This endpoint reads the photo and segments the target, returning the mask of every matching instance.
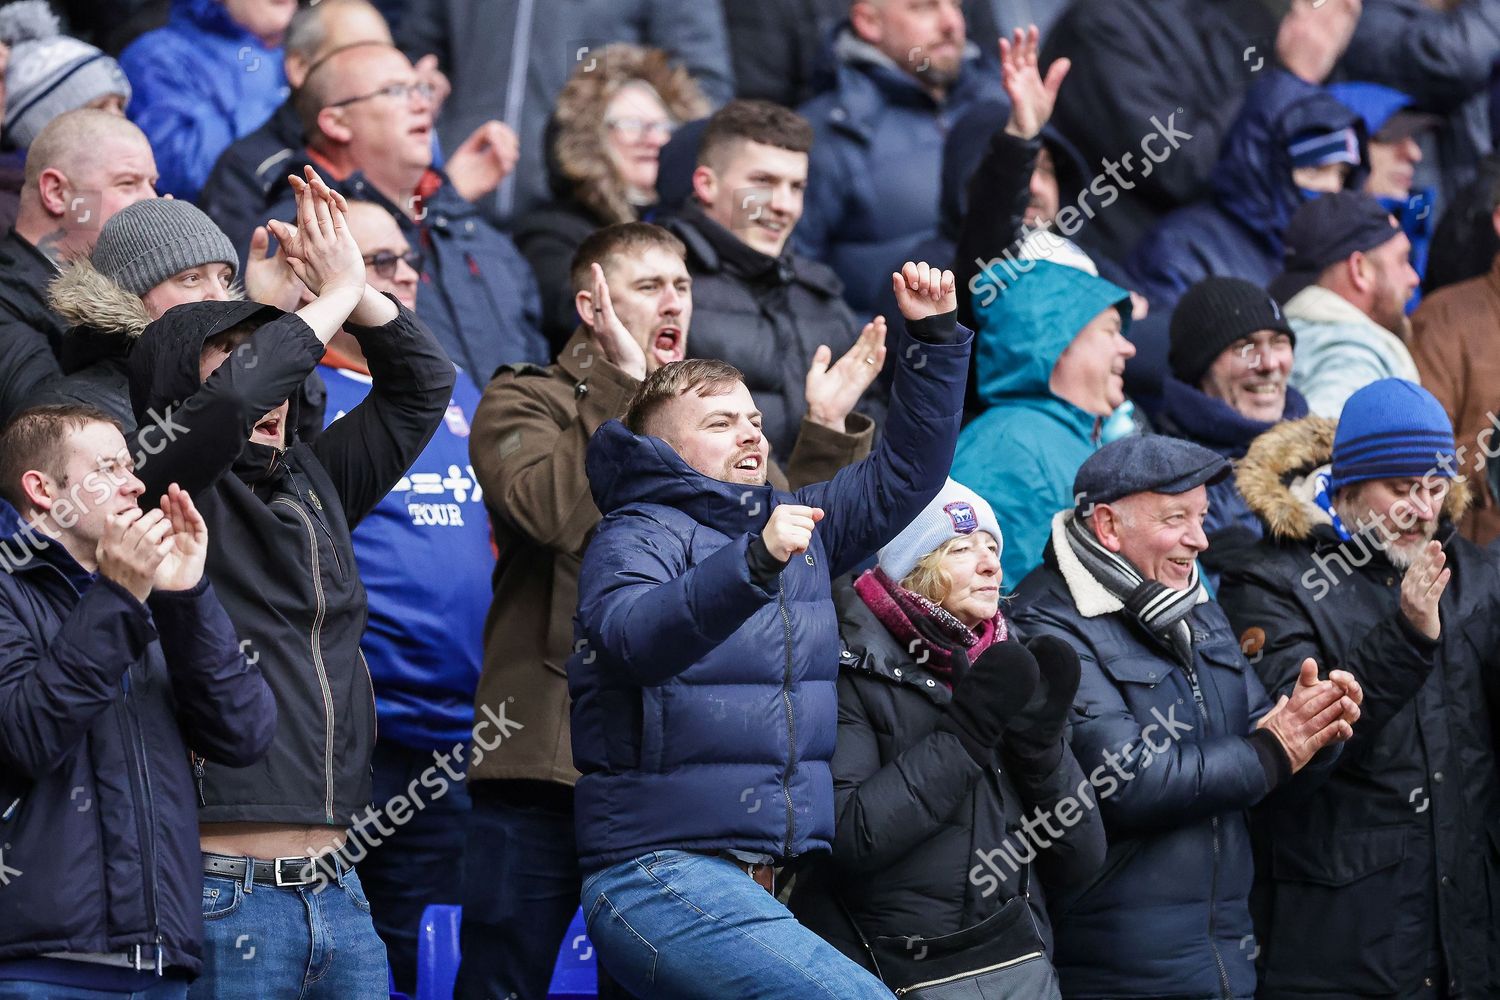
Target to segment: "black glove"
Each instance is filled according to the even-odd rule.
[[[1005,733],[1005,748],[1014,763],[1028,772],[1037,775],[1051,774],[1060,764],[1069,710],[1079,686],[1080,666],[1077,652],[1069,643],[1057,637],[1044,635],[1033,638],[1026,645],[1038,664],[1039,680],[1035,696]]]
[[[956,735],[972,758],[983,767],[991,767],[993,750],[999,745],[1006,726],[1029,702],[1038,683],[1038,664],[1032,654],[1018,642],[1006,641],[991,645],[954,687],[952,698],[936,728]]]

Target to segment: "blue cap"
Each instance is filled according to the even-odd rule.
[[[1112,503],[1131,495],[1150,492],[1177,495],[1199,486],[1216,484],[1231,474],[1232,466],[1224,457],[1200,445],[1174,437],[1153,434],[1123,438],[1106,445],[1087,459],[1079,469],[1073,484],[1076,509],[1082,511],[1094,505]]]

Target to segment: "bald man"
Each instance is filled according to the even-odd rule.
[[[102,224],[128,204],[156,196],[157,171],[151,148],[142,131],[126,119],[101,110],[80,109],[58,116],[44,128],[30,146],[16,224],[0,241],[0,424],[8,420],[38,385],[61,374],[54,352],[67,325],[46,300],[47,287],[65,260],[90,254]]]
[[[197,198],[197,203],[243,252],[255,227],[264,223],[271,204],[285,191],[287,174],[300,174],[307,139],[292,97],[288,98],[259,129],[232,143],[217,160]],[[301,7],[293,17],[285,37],[284,71],[293,93],[303,85],[308,73],[332,52],[363,43],[391,44],[391,33],[381,13],[367,0],[324,0],[309,7]]]
[[[406,240],[426,254],[417,312],[454,362],[482,386],[502,366],[515,363],[545,364],[550,356],[539,330],[540,300],[532,270],[508,237],[486,220],[472,199],[492,191],[515,162],[514,135],[498,122],[485,123],[454,150],[441,171],[433,166],[432,139],[437,93],[431,81],[395,47],[364,42],[337,50],[311,68],[294,99],[309,139],[307,154],[322,176],[331,177],[350,199],[375,201],[397,218]],[[292,204],[289,196],[272,209],[275,218],[291,218]]]

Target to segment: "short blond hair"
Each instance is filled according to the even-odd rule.
[[[949,539],[919,559],[913,568],[900,583],[903,588],[919,595],[940,606],[948,598],[952,585],[951,577],[942,567],[942,560],[956,544],[970,540],[973,535],[958,535]]]

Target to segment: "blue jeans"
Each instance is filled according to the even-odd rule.
[[[373,758],[373,800],[378,809],[399,795],[423,803],[403,825],[395,826],[393,835],[368,848],[365,857],[350,856],[359,866],[360,877],[370,903],[375,929],[384,942],[397,989],[415,995],[418,933],[423,912],[428,904],[459,904],[466,821],[471,803],[464,783],[434,768],[433,751],[414,750],[391,742],[377,742]],[[446,790],[439,798],[423,780],[423,774],[439,779]]]
[[[275,996],[307,1000],[385,1000],[389,995],[385,946],[374,930],[368,904],[356,873],[349,869],[339,880],[302,887],[282,888],[209,875],[204,876],[203,897],[205,937],[202,975],[189,986],[189,1000],[258,1000]]]
[[[0,1000],[182,1000],[187,994],[188,985],[186,979],[166,979],[147,990],[127,992],[90,990],[44,983],[15,980],[0,980]]]
[[[662,1000],[808,1000],[890,1000],[892,993],[875,978],[800,923],[768,892],[727,859],[667,849],[595,872],[583,881],[582,900],[591,942],[612,975],[636,996]]]

